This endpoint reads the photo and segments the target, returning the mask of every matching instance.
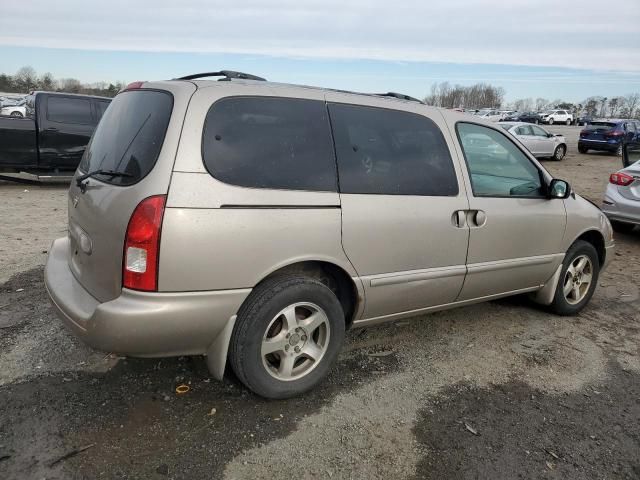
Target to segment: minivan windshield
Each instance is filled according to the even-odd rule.
[[[94,175],[100,181],[123,186],[137,183],[152,170],[157,160],[163,143],[173,107],[173,98],[170,92],[146,90],[131,90],[118,94],[106,110],[99,123],[85,152],[78,169],[85,174],[99,170],[113,172],[126,173],[126,176]]]

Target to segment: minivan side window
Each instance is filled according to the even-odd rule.
[[[326,106],[323,101],[272,97],[228,97],[215,102],[209,109],[204,123],[202,154],[207,171],[217,179],[226,183],[245,187],[318,191],[337,191],[336,167]]]
[[[338,163],[339,184],[341,193],[362,194],[409,195],[432,196],[454,196],[458,194],[458,185],[455,171],[450,153],[442,133],[433,121],[424,116],[408,112],[374,107],[330,103],[329,108]]]
[[[47,98],[47,120],[54,122],[72,124],[79,124],[88,125],[93,123],[91,113],[91,104],[89,99],[65,97],[52,96]]]
[[[456,128],[470,175],[474,197],[530,197],[537,198],[546,196],[540,171],[529,159],[509,138],[498,131],[491,128],[475,124],[459,122]]]

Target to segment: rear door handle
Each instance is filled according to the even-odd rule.
[[[477,228],[481,227],[485,225],[487,220],[487,217],[485,212],[481,210],[470,210],[467,216],[469,225]]]
[[[54,133],[59,131],[58,130],[58,129],[54,127],[49,127],[43,130],[46,132]]]

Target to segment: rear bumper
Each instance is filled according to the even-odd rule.
[[[578,144],[579,147],[583,147],[589,149],[602,151],[606,151],[615,152],[618,148],[621,142],[611,142],[604,140],[597,140],[579,139]]]
[[[610,220],[635,224],[640,225],[640,201],[632,200],[624,197],[618,192],[616,187],[609,185],[606,190],[605,193],[602,206],[602,211]]]
[[[102,303],[95,299],[74,277],[67,265],[68,238],[61,238],[54,241],[50,249],[45,269],[45,284],[56,312],[71,331],[89,345],[99,350],[132,356],[155,357],[202,354],[206,353],[230,321],[234,321],[235,314],[251,290],[246,289],[200,292],[144,292],[122,289],[120,296],[110,301]]]

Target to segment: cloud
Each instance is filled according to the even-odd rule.
[[[285,0],[230,2],[199,0],[164,0],[113,1],[68,0],[54,3],[42,0],[27,0],[1,5],[0,45],[128,51],[204,52],[253,54],[305,58],[362,59],[549,66],[640,72],[640,50],[636,44],[640,34],[640,0],[615,0],[615,9],[601,0],[523,0],[519,2],[458,0],[434,1],[390,1]]]

